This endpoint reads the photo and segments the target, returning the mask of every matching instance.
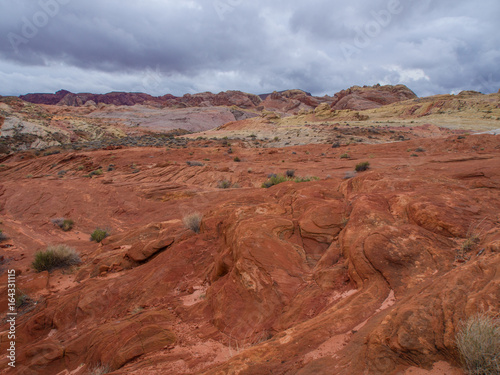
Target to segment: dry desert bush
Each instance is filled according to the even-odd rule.
[[[500,374],[500,318],[481,313],[471,317],[463,324],[456,337],[457,348],[460,354],[463,366],[467,374],[472,375],[496,375]]]

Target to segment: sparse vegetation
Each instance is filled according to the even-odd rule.
[[[474,250],[481,240],[481,233],[482,235],[481,224],[483,223],[484,219],[476,225],[471,225],[468,230],[466,236],[465,240],[457,251],[456,258],[457,260],[462,261],[468,260],[470,257],[466,254]]]
[[[287,170],[286,173],[286,177],[291,178],[293,178],[295,174],[295,170]]]
[[[355,170],[356,172],[360,172],[365,171],[369,169],[370,163],[366,161],[367,162],[363,162],[359,163],[355,166]]]
[[[236,156],[233,160],[235,161],[233,162],[239,162],[242,160],[240,158]]]
[[[203,166],[205,165],[201,162],[197,161],[188,161],[186,162],[188,166]]]
[[[500,373],[500,319],[481,313],[469,318],[462,326],[456,337],[456,345],[461,357],[462,364],[467,374],[472,375],[491,375]]]
[[[220,180],[222,181],[218,181],[217,186],[220,189],[227,189],[231,187],[231,182],[228,180]]]
[[[78,264],[81,262],[80,258],[74,249],[66,245],[62,244],[60,245],[56,245],[48,246],[45,251],[40,251],[35,254],[35,259],[32,263],[32,267],[38,272],[45,271],[51,271],[58,268],[63,268]]]
[[[26,305],[30,304],[30,302],[32,302],[31,298],[25,293],[21,290],[16,288],[15,299],[15,305],[16,309],[18,309]]]
[[[282,175],[270,174],[267,181],[266,181],[262,184],[262,188],[268,188],[275,185],[288,181],[293,181],[298,183],[303,182],[307,182],[315,180],[319,180],[319,178],[314,176],[310,177],[309,176],[305,177],[298,177],[294,178],[293,176],[286,176]]]
[[[186,228],[190,229],[196,233],[199,233],[200,231],[202,219],[202,214],[198,213],[199,212],[194,212],[183,217],[183,222]]]
[[[73,228],[74,222],[74,221],[70,219],[60,218],[55,218],[50,221],[53,223],[53,224],[59,227],[64,231],[69,231]]]
[[[268,188],[272,186],[276,185],[289,180],[285,176],[281,175],[272,175],[268,180],[263,183],[262,186],[264,188]]]
[[[102,175],[103,173],[102,169],[99,169],[95,170],[89,173],[89,177],[98,176]]]
[[[423,149],[425,148],[419,147],[415,149],[415,152],[424,152],[427,150]]]
[[[109,234],[106,230],[98,228],[94,230],[91,235],[91,240],[99,243],[107,237],[109,236]]]
[[[294,182],[298,183],[305,182],[307,182],[321,180],[317,177],[313,176],[308,176],[304,177],[298,177],[294,179]]]
[[[8,236],[6,234],[5,235],[1,229],[0,232],[0,243],[8,239]]]
[[[348,153],[343,153],[345,154],[341,154],[340,157],[342,159],[348,159],[350,157]]]

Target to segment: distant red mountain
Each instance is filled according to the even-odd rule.
[[[198,107],[221,106],[235,106],[246,109],[258,108],[293,114],[303,109],[313,109],[322,103],[328,103],[334,109],[346,109],[361,110],[374,108],[404,100],[418,98],[409,88],[403,85],[389,86],[376,85],[372,87],[367,86],[361,87],[355,86],[337,93],[333,96],[316,97],[302,90],[288,90],[259,95],[250,94],[239,91],[228,91],[215,94],[208,92],[193,94],[186,94],[180,98],[169,94],[157,97],[142,93],[113,92],[104,94],[80,93],[76,94],[65,90],[61,90],[53,94],[35,93],[19,96],[22,100],[37,104],[77,106],[106,104],[120,106],[130,106],[138,104],[145,104],[169,107]]]

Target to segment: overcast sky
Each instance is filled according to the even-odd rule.
[[[74,92],[106,93],[112,91],[145,92],[156,95],[239,90],[256,94],[299,87],[316,95],[332,94],[353,85],[394,84],[403,83],[422,96],[472,89],[486,93],[497,92],[500,87],[500,0],[351,0],[347,1],[327,0],[134,0],[0,0],[0,95],[17,95],[33,92],[54,92],[62,88]]]

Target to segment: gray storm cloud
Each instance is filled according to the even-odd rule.
[[[234,0],[133,1],[20,0],[0,4],[0,95],[17,95],[29,92],[52,92],[62,88],[77,92],[142,91],[157,95],[235,89],[255,93],[298,87],[317,95],[330,94],[353,85],[404,83],[420,95],[456,92],[467,88],[485,92],[496,92],[500,87],[500,41],[497,37],[499,30],[500,3],[496,0],[466,1],[353,0],[349,2],[320,0],[307,2],[291,0],[274,2]]]

